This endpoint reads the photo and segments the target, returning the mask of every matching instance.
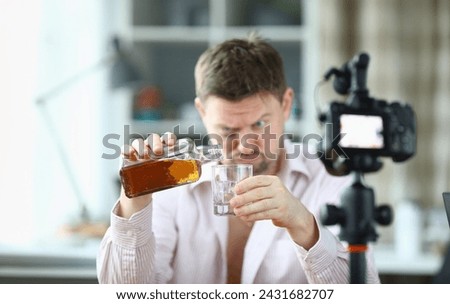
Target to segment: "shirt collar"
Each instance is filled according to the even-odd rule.
[[[286,170],[286,173],[299,173],[305,175],[309,179],[313,176],[307,164],[308,160],[316,157],[315,152],[312,148],[303,143],[299,142],[294,143],[289,140],[285,140],[284,145],[286,153],[286,158],[283,164],[283,169]]]

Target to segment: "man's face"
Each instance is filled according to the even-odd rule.
[[[196,104],[211,140],[217,140],[224,148],[224,164],[236,164],[241,163],[252,164],[254,168],[254,174],[274,174],[277,170],[278,157],[282,143],[282,137],[284,130],[284,124],[289,116],[293,95],[292,90],[288,88],[281,103],[273,94],[256,94],[237,102],[230,101],[214,96],[208,96],[205,101],[196,100]]]

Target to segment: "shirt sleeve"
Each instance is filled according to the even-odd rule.
[[[349,283],[350,273],[349,261],[350,256],[343,244],[330,230],[318,224],[319,230],[319,240],[309,251],[296,244],[298,257],[303,267],[309,283],[318,284],[336,284]],[[366,255],[366,283],[372,284],[376,283],[380,283],[378,272],[374,264],[372,251],[370,247]]]
[[[128,219],[122,218],[116,215],[118,203],[116,203],[111,214],[111,224],[102,240],[97,257],[97,274],[99,283],[119,283],[123,284],[134,283],[152,283],[154,280],[152,275],[155,263],[155,239],[151,229],[152,225],[152,221],[153,203],[150,204],[140,211],[134,214]]]

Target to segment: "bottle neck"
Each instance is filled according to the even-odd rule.
[[[196,151],[198,154],[198,160],[199,160],[203,163],[207,163],[213,161],[219,161],[223,159],[223,155],[221,146],[219,145],[204,145],[196,147]]]
[[[152,154],[152,158],[158,159],[165,158],[194,159],[195,159],[203,163],[214,161],[219,161],[223,158],[222,149],[220,145],[208,145],[196,146],[193,140],[189,138],[182,138],[177,141],[174,147],[169,148],[164,146],[164,151],[162,155],[157,156]]]

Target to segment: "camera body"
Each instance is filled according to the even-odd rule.
[[[335,148],[335,151],[341,151],[346,154],[341,156],[354,157],[359,154],[369,154],[373,156],[392,157],[394,162],[400,162],[406,160],[415,154],[416,141],[415,137],[416,123],[413,110],[409,105],[403,105],[398,102],[389,103],[379,100],[374,100],[375,105],[369,109],[358,109],[342,103],[337,102],[333,102],[330,106],[329,112],[321,117],[322,122],[332,125],[332,132],[327,132],[325,140],[325,151]]]
[[[331,103],[327,112],[321,114],[319,119],[326,127],[324,139],[319,145],[320,157],[331,174],[344,175],[353,170],[364,172],[373,172],[381,168],[381,163],[377,158],[382,157],[391,157],[394,162],[402,162],[413,156],[416,150],[416,121],[415,114],[411,106],[397,102],[388,103],[383,100],[378,100],[370,97],[365,86],[368,61],[368,55],[364,53],[356,56],[343,66],[341,70],[333,69],[327,73],[326,78],[332,75],[336,76],[334,84],[335,90],[341,94],[350,93],[346,103],[335,101]]]

